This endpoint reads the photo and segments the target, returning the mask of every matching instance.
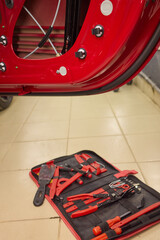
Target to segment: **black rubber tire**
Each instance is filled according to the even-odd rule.
[[[132,85],[133,81],[134,80],[132,80],[128,82],[127,85]]]
[[[119,88],[115,89],[113,91],[115,92],[119,92]]]
[[[14,96],[0,96],[0,111],[4,110],[4,109],[8,108],[12,101],[13,97]]]

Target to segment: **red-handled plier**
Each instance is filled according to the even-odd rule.
[[[84,200],[85,205],[87,205],[96,201],[100,199],[101,198],[95,198],[94,197]],[[78,206],[76,205],[70,205],[70,207],[65,211],[68,213],[72,212],[78,209]],[[107,192],[104,191],[103,197],[106,193],[107,197],[108,197],[108,196]],[[99,194],[100,197],[102,194]],[[106,200],[107,200],[107,198],[103,199]],[[71,203],[73,202],[68,202]]]
[[[103,193],[102,192],[102,191],[98,193],[89,193],[76,195],[68,197],[67,198],[68,202],[69,201],[84,200],[88,198],[105,198],[109,197],[109,194],[107,192]]]
[[[106,198],[108,199],[104,199],[99,202],[94,206],[90,206],[86,209],[77,211],[72,214],[71,217],[71,218],[75,218],[83,216],[96,212],[101,206],[101,204],[106,203],[104,202],[109,203],[110,201],[110,197]]]
[[[73,199],[71,198],[75,196],[71,196],[67,198],[69,202],[65,203],[63,206],[63,208],[67,208],[75,204],[74,203],[71,199]],[[91,194],[96,194],[103,193],[106,191],[102,188],[100,188],[90,193]],[[95,202],[95,199],[94,200]]]

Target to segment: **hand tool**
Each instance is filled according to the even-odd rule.
[[[88,198],[104,198],[109,197],[109,194],[107,193],[101,193],[101,191],[98,195],[98,193],[89,193],[76,195],[68,197],[67,198],[68,202],[69,201],[84,200]]]
[[[72,197],[73,197],[75,196],[71,196],[66,199],[69,201],[69,202],[63,205],[63,208],[66,208],[71,206],[75,204],[74,203],[72,199]],[[90,193],[91,194],[99,194],[104,192],[106,191],[102,188],[100,188]],[[92,198],[90,199],[95,201],[98,199]],[[89,201],[88,199],[87,201]]]
[[[98,190],[94,191],[93,197],[91,197],[88,199],[84,198],[86,197],[79,198],[80,200],[84,200],[84,204],[87,205],[96,201],[100,199],[100,198],[104,198],[104,200],[108,200],[107,199],[109,196],[108,192],[107,192],[104,190],[102,188],[101,192],[99,188]],[[71,206],[70,204],[70,207],[65,211],[68,213],[72,212],[78,209],[79,208],[75,205]],[[74,198],[74,201],[79,199]],[[103,191],[103,195],[102,193]],[[72,201],[72,198],[71,199]]]
[[[90,193],[81,194],[68,197],[67,200],[72,202],[64,204],[63,208],[71,207],[67,209],[66,212],[71,212],[77,210],[78,208],[75,204],[74,206],[74,201],[79,200],[85,200],[84,202],[86,205],[96,201],[101,198],[105,198],[105,199],[110,196],[111,196],[111,198],[122,197],[123,193],[127,191],[128,195],[130,190],[133,193],[131,194],[135,193],[133,191],[135,190],[131,190],[133,188],[127,184],[127,185],[124,183],[119,186],[118,184],[118,188],[114,188],[115,192],[114,194],[113,191],[111,195],[102,188],[96,190]],[[87,209],[83,211],[83,214],[86,210],[86,212],[88,211]],[[109,185],[107,189],[109,190]],[[105,188],[106,190],[106,185]],[[120,180],[119,181],[120,183]],[[124,185],[126,186],[123,186]],[[74,215],[73,216],[74,218]]]
[[[71,167],[70,165],[66,164],[65,163],[65,167],[61,165],[60,164],[59,168],[61,171],[72,172],[78,172],[84,174],[88,173],[88,171],[84,171],[80,169]]]
[[[96,201],[100,199],[101,198],[91,198],[84,201],[85,206],[86,205],[87,205]],[[68,213],[72,212],[78,209],[79,208],[75,205],[74,205],[70,207],[65,211]],[[104,200],[107,200],[107,198],[104,198]],[[107,196],[107,192],[103,192],[106,193]],[[105,195],[104,193],[103,195]]]
[[[51,199],[53,199],[56,193],[56,190],[59,177],[59,166],[56,166],[55,173],[54,171],[53,179],[51,184],[50,191],[49,195]]]
[[[94,171],[93,166],[92,168],[89,164],[85,164],[85,161],[77,154],[74,155],[74,156],[77,162],[80,164],[81,170],[86,171],[92,171],[90,172]],[[92,174],[88,173],[87,172],[86,177],[91,178],[92,176]]]
[[[39,206],[43,204],[44,199],[45,195],[46,185],[50,183],[52,177],[56,168],[56,167],[52,165],[50,166],[45,164],[44,163],[41,167],[39,174],[39,178],[38,183],[39,183],[39,187],[35,195],[34,200],[33,202],[35,206]]]
[[[64,177],[64,180],[62,184],[58,184],[57,188],[56,189],[56,196],[59,196],[61,193],[63,191],[69,186],[73,183],[79,178],[83,176],[82,175],[81,173],[76,173],[74,176],[69,179],[65,179]]]
[[[144,214],[145,214],[159,207],[160,205],[160,201],[156,203],[144,209],[143,209],[140,211],[136,213],[131,216],[130,216],[127,218],[112,226],[111,229],[114,229],[122,226],[141,216]]]
[[[84,154],[84,153],[80,155],[85,161],[89,162],[91,166],[95,169],[93,172],[94,173],[97,175],[98,175],[107,171],[107,170],[104,165],[99,163],[99,162],[93,160],[91,156],[87,154]]]
[[[123,177],[128,177],[128,175],[135,174],[139,173],[138,172],[134,170],[125,170],[121,171],[117,173],[114,175],[117,179]]]
[[[144,214],[139,215],[138,213],[141,213],[139,212],[133,215],[137,216],[133,218],[135,219],[133,219],[128,221],[129,222],[125,221],[126,223],[121,224],[121,227],[116,227],[117,224],[112,226],[112,227],[111,227],[116,234],[119,235],[123,232],[129,229],[131,229],[136,226],[140,224],[141,224],[141,220],[136,218],[138,218],[138,217],[143,215]],[[150,213],[146,214],[148,218],[149,217],[151,220],[154,217],[159,215],[159,219],[160,217],[160,209],[157,209],[152,212],[148,212]],[[96,237],[91,239],[92,240],[107,240],[108,238],[107,232],[104,233]],[[126,220],[130,218],[130,217],[126,219],[124,220]],[[150,205],[149,209],[151,207]],[[112,228],[113,226],[115,228]],[[121,222],[123,222],[122,220]]]
[[[96,212],[99,208],[104,207],[110,204],[119,200],[126,195],[127,195],[128,192],[130,192],[131,188],[130,189],[124,192],[122,193],[124,194],[119,195],[118,193],[118,195],[114,193],[110,195],[111,196],[104,201],[105,202],[99,203],[98,203],[94,206],[90,206],[86,209],[77,211],[78,212],[74,212],[71,216],[71,218],[75,218],[83,216]]]
[[[105,227],[104,223],[99,225],[99,226],[94,227],[93,230],[93,234],[96,236],[100,235],[101,233],[105,231],[116,223],[119,222],[124,218],[130,214],[131,214],[131,211],[129,211],[120,216],[116,216],[115,218],[111,219],[110,219],[105,222],[106,226]],[[104,227],[103,229],[102,231],[102,227]]]
[[[79,178],[75,181],[79,184],[82,185],[83,184],[83,180],[80,178]],[[81,170],[79,170],[77,167],[76,169],[80,171],[77,171],[78,172],[86,174],[88,172],[85,172]],[[73,171],[68,173],[72,176],[74,176],[74,175]],[[65,165],[67,168],[72,167],[66,163]]]
[[[109,197],[107,198],[106,198],[98,202],[97,203],[95,206],[90,206],[86,209],[77,211],[72,214],[71,217],[71,218],[75,218],[80,217],[93,213],[99,209],[100,207],[104,205],[104,206],[109,203],[111,203],[110,197]]]
[[[115,218],[111,219],[108,220],[100,224],[99,225],[99,226],[94,227],[93,230],[94,235],[97,236],[101,234],[103,232],[110,228],[116,223],[120,222],[121,220],[133,212],[129,211],[127,211],[127,212],[123,214],[120,216],[116,216]],[[139,198],[135,200],[136,202],[139,201],[140,198],[140,202],[139,206],[137,203],[137,209],[139,209],[143,207],[144,207],[145,201],[143,194],[142,196],[138,197]]]
[[[92,196],[95,194],[97,194],[104,193],[106,190],[106,186],[104,187],[105,189],[104,191],[103,187],[96,190],[86,195],[85,193],[85,195],[81,194],[68,197],[67,199],[69,202],[63,205],[63,208],[66,208],[71,206],[74,205],[74,202],[72,201],[77,200],[85,200],[87,198],[91,198],[90,200],[86,200],[87,202],[87,204],[91,202],[93,202],[97,200],[98,199],[95,199],[96,196]],[[118,190],[121,189],[119,190],[123,189],[123,191],[119,192],[121,191],[117,191],[117,189],[113,189],[116,191],[116,194],[121,194],[125,191],[129,189],[132,185],[130,183],[130,186],[128,184],[126,187],[126,184],[123,188],[123,185],[126,183],[121,184],[119,187],[118,185]],[[109,188],[109,185],[107,189],[109,190],[110,186]],[[113,185],[112,183],[115,183],[113,182],[111,183],[109,183]],[[117,181],[120,182],[120,180]],[[98,197],[100,196],[97,196],[97,198]]]
[[[69,169],[70,168],[59,166],[57,166],[55,172],[50,190],[50,198],[53,199],[55,195],[58,196],[59,196],[61,192],[69,186],[78,179],[84,175],[88,174],[88,170],[86,169],[74,169],[77,173],[69,179],[67,178],[63,178],[59,179],[59,171],[62,170],[68,171]],[[92,177],[92,175],[87,176],[90,177]],[[76,171],[78,170],[79,172]]]

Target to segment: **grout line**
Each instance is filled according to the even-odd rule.
[[[38,102],[39,98],[38,96],[38,100],[37,98],[33,107],[28,115],[28,116],[24,122],[25,123],[26,123],[32,113],[36,106]]]
[[[114,134],[110,135],[106,135],[90,136],[81,136],[73,137],[67,138],[69,137],[65,138],[57,138],[49,139],[41,140],[43,139],[39,140],[29,140],[23,141],[25,140],[21,141],[15,141],[12,143],[22,143],[35,142],[39,142],[54,141],[62,140],[71,139],[79,139],[88,138],[86,139],[90,138],[94,138],[105,137],[109,137],[120,136],[123,134]],[[7,144],[7,142],[2,142],[2,144]]]
[[[120,162],[115,161],[111,162],[116,165],[117,164],[121,164],[132,163],[136,163],[138,165],[139,162],[141,164],[146,163],[159,163],[160,161],[160,159],[156,159],[158,160],[144,161],[135,161],[137,162],[133,161],[128,162],[124,161]],[[18,169],[4,170],[0,170],[0,173],[11,173],[18,172],[29,171],[32,169],[30,168],[26,168],[22,169]]]
[[[1,162],[3,162],[7,154],[8,153],[15,142],[14,141],[22,128],[24,125],[29,116],[35,107],[37,103],[38,99],[37,100],[34,105],[31,111],[28,115],[28,116],[24,122],[22,123],[20,123],[20,125],[19,129],[18,129],[16,134],[15,135],[15,136],[12,140],[11,142],[5,144],[10,144],[10,145],[4,155],[2,159],[1,158]]]
[[[39,140],[29,140],[23,141],[25,140],[21,141],[15,141],[12,143],[31,143],[35,142],[39,143],[43,142],[56,141],[66,140],[66,138],[57,138],[53,139],[49,139],[41,140],[43,139]],[[9,144],[11,143],[3,142],[5,143],[1,143],[4,144]]]
[[[145,182],[147,182],[143,173],[141,170],[141,168],[138,162],[137,161],[133,151],[130,145],[129,144],[125,134],[121,126],[115,113],[110,102],[110,101],[109,99],[109,103],[112,110],[114,114],[115,119],[121,131],[123,136],[130,151],[135,161],[135,162],[137,165],[143,178]]]
[[[30,171],[31,169],[30,167],[29,169],[27,168],[25,169],[20,169],[6,170],[0,170],[0,173],[8,173],[17,172]]]
[[[59,222],[58,231],[58,240],[60,240],[60,236],[61,228],[61,218],[59,218]]]
[[[38,100],[37,99],[31,110],[29,114],[28,115],[28,116],[25,120],[21,125],[21,126],[17,132],[17,134],[15,134],[15,136],[11,142],[14,143],[14,141],[18,135],[21,129],[22,129],[30,115],[33,111],[36,105]]]
[[[26,219],[12,220],[0,221],[0,224],[9,223],[23,222],[36,221],[47,220],[51,220],[58,219],[59,221],[59,217],[50,217],[52,218],[49,217],[47,218],[37,218],[33,219],[35,218],[31,219]]]
[[[72,100],[73,100],[71,97],[70,102],[70,107],[69,120],[69,124],[68,129],[67,138],[66,151],[66,156],[68,152],[69,140],[69,136],[71,125],[71,120],[72,106]]]
[[[159,163],[160,162],[160,158],[159,160],[144,161],[135,161],[137,162],[133,161],[128,162],[124,161],[120,162],[115,161],[111,162],[116,165],[116,164],[120,164],[133,163],[138,163],[136,164],[140,163],[144,164],[142,163]],[[22,169],[18,169],[4,170],[0,170],[0,173],[11,173],[18,172],[29,171],[32,169],[30,168],[26,168]]]
[[[25,140],[21,141],[14,141],[13,143],[29,143],[36,142],[38,143],[43,142],[54,141],[58,141],[70,139],[74,140],[75,139],[82,139],[97,138],[115,137],[124,135],[125,134],[127,136],[145,135],[155,134],[158,135],[160,134],[160,132],[154,131],[156,132],[151,131],[153,132],[148,132],[134,133],[114,134],[104,135],[86,136],[82,136],[62,138],[57,138],[41,140],[29,140],[23,141]],[[0,144],[10,144],[12,143],[7,142],[1,142]],[[119,127],[119,124],[118,125]]]

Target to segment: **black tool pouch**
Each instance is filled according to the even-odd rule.
[[[137,172],[133,170],[129,170],[121,171],[110,163],[91,151],[82,151],[75,154],[54,159],[46,163],[49,164],[54,164],[58,166],[69,166],[73,168],[77,168],[83,170],[89,169],[88,173],[83,175],[77,180],[64,189],[61,193],[56,195],[52,200],[50,197],[50,189],[52,185],[52,180],[47,187],[45,197],[57,212],[74,235],[76,239],[88,240],[93,239],[126,239],[146,229],[151,226],[160,222],[160,194],[134,176]],[[63,186],[63,180],[67,181],[77,173],[75,172],[60,171],[59,180],[62,179],[61,183],[59,187]],[[30,176],[38,186],[38,175],[41,165],[31,168]],[[83,163],[80,163],[76,160],[77,155]],[[122,218],[118,220],[114,218],[118,216]],[[90,194],[85,196],[81,194]]]

